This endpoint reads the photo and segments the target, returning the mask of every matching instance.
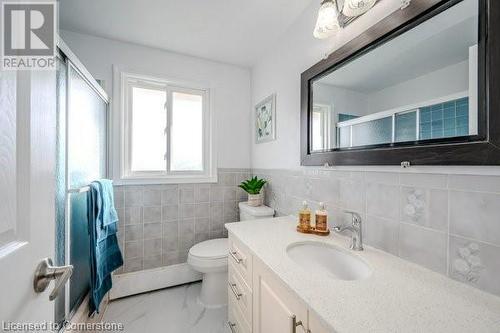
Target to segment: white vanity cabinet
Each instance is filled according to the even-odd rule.
[[[229,234],[230,249],[233,255],[229,257],[228,286],[229,301],[228,306],[229,320],[228,324],[233,332],[274,333],[324,333],[331,332],[322,327],[321,323],[300,299],[292,293],[280,279],[258,258],[252,255],[249,249]]]
[[[254,287],[253,308],[254,308],[253,329],[253,333],[281,332],[285,333],[300,332],[307,332],[308,322],[308,317],[307,309],[282,283],[259,259],[254,257],[254,262],[253,283]]]

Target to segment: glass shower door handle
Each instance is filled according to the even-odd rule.
[[[49,300],[52,301],[59,295],[59,292],[64,286],[72,274],[73,270],[73,265],[61,266],[53,266],[53,261],[49,258],[44,258],[39,264],[35,272],[34,280],[33,284],[35,292],[40,293],[46,290],[51,280],[55,280],[55,285],[52,291],[49,296]]]

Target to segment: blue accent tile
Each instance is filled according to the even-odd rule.
[[[360,117],[358,116],[347,114],[340,113],[338,114],[339,122],[341,122],[353,119]]]
[[[450,137],[461,135],[468,135],[468,107],[469,101],[468,97],[455,100],[449,101],[420,108],[420,138],[423,139]]]
[[[456,131],[457,136],[465,136],[469,135],[468,127],[458,127]]]
[[[433,105],[430,107],[431,111],[438,111],[443,109],[443,105],[441,104],[435,104],[437,105]]]
[[[468,117],[457,117],[456,120],[456,126],[459,127],[464,127],[468,126]]]
[[[425,131],[427,132],[421,132],[420,135],[420,139],[422,140],[431,139],[431,132]]]
[[[431,124],[430,122],[428,123],[420,124],[420,130],[422,131],[426,131],[430,132],[431,130]]]
[[[436,128],[441,128],[442,130],[443,124],[443,120],[441,119],[439,120],[433,120],[431,123],[432,129],[434,130]]]
[[[444,132],[444,137],[452,137],[456,135],[456,133],[455,128],[451,129],[445,129]]]
[[[451,129],[455,129],[456,124],[455,123],[455,118],[450,118],[452,119],[444,119],[444,129],[447,130]]]
[[[431,116],[433,121],[436,120],[443,119],[443,110],[438,110],[440,111],[432,111]]]
[[[463,116],[467,116],[469,112],[468,107],[469,106],[458,106],[456,110],[456,116],[459,117]]]
[[[447,102],[443,103],[443,108],[446,109],[454,109],[455,107],[455,101],[449,101],[451,102]]]
[[[420,115],[420,121],[421,123],[430,122],[431,120],[431,113],[427,111],[428,112],[421,112]]]
[[[432,138],[439,138],[443,137],[443,131],[441,130],[433,130],[432,133]]]
[[[462,98],[457,100],[456,101],[457,106],[465,105],[469,104],[468,103],[469,98],[467,97]]]
[[[445,119],[455,118],[455,108],[445,108],[443,112],[443,115]]]

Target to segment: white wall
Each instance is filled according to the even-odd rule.
[[[364,115],[370,114],[367,96],[365,94],[351,90],[341,88],[326,84],[319,83],[314,85],[314,103],[330,105],[335,114],[335,115],[340,113],[363,116]]]
[[[469,91],[469,61],[465,61],[457,64],[451,65],[416,78],[398,84],[368,95],[369,104],[371,113],[387,110],[402,106],[414,104],[458,93]]]
[[[362,16],[334,37],[321,41],[314,38],[312,34],[320,2],[312,2],[290,28],[272,48],[266,49],[265,56],[252,68],[252,99],[254,105],[273,92],[277,93],[277,140],[259,144],[252,143],[252,166],[256,168],[292,168],[300,166],[300,77],[301,73],[319,61],[327,53],[332,51],[358,35],[369,27],[394,11],[399,9],[400,1],[393,0],[379,2],[367,15]]]
[[[216,138],[218,153],[218,168],[250,168],[250,116],[251,102],[250,69],[220,63],[146,47],[62,30],[60,33],[63,39],[96,79],[105,80],[105,89],[112,97],[112,65],[117,65],[125,69],[136,73],[201,84],[212,89],[215,110]]]

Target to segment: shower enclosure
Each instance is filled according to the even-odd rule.
[[[70,318],[87,295],[90,287],[89,241],[87,214],[87,196],[88,184],[95,180],[107,177],[108,125],[108,97],[102,88],[64,43],[60,40],[57,62],[57,90],[58,98],[57,121],[56,209],[56,265],[70,264],[74,266],[73,274],[65,290],[64,297],[56,298],[55,321],[61,322]]]

